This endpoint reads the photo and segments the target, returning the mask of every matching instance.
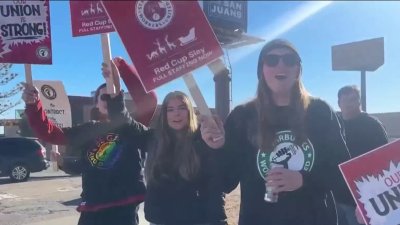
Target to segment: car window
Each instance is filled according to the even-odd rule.
[[[10,156],[15,155],[15,145],[12,141],[7,139],[2,139],[4,140],[0,140],[0,155],[5,156]]]
[[[16,145],[17,144],[19,148],[24,149],[26,149],[28,151],[35,151],[40,148],[39,142],[38,144],[35,140],[21,139],[21,141],[16,141]]]
[[[21,156],[32,153],[37,150],[41,147],[40,143],[37,142],[37,140],[25,139],[21,139],[18,138],[14,139],[6,139],[0,140],[0,154],[4,156]]]

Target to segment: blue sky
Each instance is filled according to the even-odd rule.
[[[381,37],[385,38],[385,64],[374,72],[367,72],[367,111],[372,113],[383,112],[400,112],[400,106],[397,102],[400,97],[400,76],[398,68],[400,64],[400,2],[381,2],[376,1],[354,2],[341,1],[331,2],[248,1],[248,34],[269,40],[278,37],[288,39],[298,48],[303,62],[303,82],[312,95],[317,96],[327,101],[337,111],[337,90],[341,87],[348,84],[360,85],[360,72],[332,71],[331,58],[331,46],[346,43]],[[53,54],[53,65],[32,65],[33,79],[42,80],[62,80],[68,95],[88,96],[103,81],[100,68],[102,57],[100,35],[72,37],[69,6],[69,1],[50,1]],[[229,55],[232,71],[232,107],[247,101],[254,97],[257,83],[256,74],[257,58],[263,43],[225,51]],[[214,83],[212,79],[213,74],[205,67],[194,71],[194,75],[209,106],[214,108]],[[156,91],[160,102],[169,91],[177,90],[188,91],[182,79],[180,78],[160,87]],[[111,33],[111,50],[113,56],[121,56],[131,62],[117,34]],[[12,71],[20,74],[18,81],[22,81],[24,77],[23,65],[14,65]],[[14,118],[14,109],[24,108],[22,104],[5,113],[0,118]],[[0,89],[11,88],[12,83]]]

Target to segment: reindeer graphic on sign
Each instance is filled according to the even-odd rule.
[[[164,38],[164,43],[165,41],[166,46],[161,44],[159,39],[158,38],[152,43],[157,47],[148,54],[146,54],[147,57],[150,61],[154,59],[159,57],[160,55],[164,55],[173,50],[177,48],[177,46],[175,43],[176,41],[169,41],[168,37],[168,33]],[[188,44],[196,40],[197,39],[195,35],[195,29],[193,26],[188,32],[188,34],[177,38],[177,43],[178,41],[180,46],[183,46]],[[168,51],[167,48],[166,47],[168,47]]]

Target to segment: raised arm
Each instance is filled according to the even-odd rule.
[[[111,65],[111,69],[108,69],[104,63],[102,70],[105,77],[109,76],[113,76],[113,81],[116,88],[116,94],[107,96],[108,97],[107,102],[108,115],[111,122],[117,125],[125,126],[128,132],[140,140],[140,147],[144,148],[146,144],[146,140],[150,133],[148,128],[143,124],[139,121],[132,117],[126,108],[124,102],[124,97],[123,93],[120,89],[120,74],[119,68],[123,60],[121,58],[117,58],[112,61]],[[154,111],[149,111],[149,115],[146,116],[146,118],[152,118]],[[131,82],[133,87],[138,85],[134,82],[139,82],[137,81]],[[145,99],[136,98],[136,100],[145,101]],[[155,106],[153,110],[155,110]],[[155,103],[156,105],[156,98]],[[144,121],[149,122],[150,121]]]
[[[124,103],[124,96],[121,90],[120,80],[122,72],[120,70],[121,66],[123,68],[125,67],[123,65],[127,66],[125,62],[122,58],[115,58],[110,62],[111,68],[107,68],[107,64],[105,63],[102,64],[102,73],[105,78],[112,77],[114,85],[116,89],[116,94],[107,95],[106,97],[109,120],[113,123],[121,124],[126,123],[132,125],[139,130],[139,132],[145,128],[144,124],[136,118],[132,118]],[[137,78],[137,73],[127,74],[133,71],[127,71],[126,68],[123,72],[127,78],[130,85],[128,87],[133,91],[132,87],[138,88],[140,85],[140,81],[137,79],[131,79],[131,77]],[[134,93],[130,93],[135,100],[140,101],[144,101],[146,100],[139,97],[134,97]],[[149,115],[147,117],[151,118],[155,111],[149,111]],[[148,120],[143,122],[149,122]]]
[[[146,92],[141,82],[135,67],[126,63],[126,61],[121,58],[118,58],[114,60],[117,66],[121,76],[134,102],[135,106],[135,110],[134,114],[137,121],[147,126],[149,126],[157,107],[157,97],[155,92],[153,91],[146,93]]]
[[[21,98],[25,101],[26,105],[25,112],[30,126],[38,138],[50,143],[58,145],[65,145],[67,142],[63,130],[56,126],[49,120],[47,116],[40,100],[38,90],[32,85],[28,84],[24,84],[24,90]]]

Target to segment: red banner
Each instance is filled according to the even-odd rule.
[[[398,225],[400,222],[400,140],[398,140],[374,150],[363,155],[355,158],[340,165],[341,170],[356,202],[362,211],[364,219],[369,225]]]
[[[52,64],[51,36],[50,29],[50,14],[49,1],[47,0],[35,1],[18,0],[14,1],[0,1],[0,63],[7,63],[34,64]]]
[[[222,50],[206,18],[197,1],[101,1],[113,23],[130,57],[137,69],[143,85],[148,92],[168,82],[211,62],[222,55]]]
[[[100,1],[82,1],[70,0],[71,21],[72,27],[72,34],[75,38],[75,36],[80,36],[96,34],[112,32],[115,31],[111,21],[105,11]]]

